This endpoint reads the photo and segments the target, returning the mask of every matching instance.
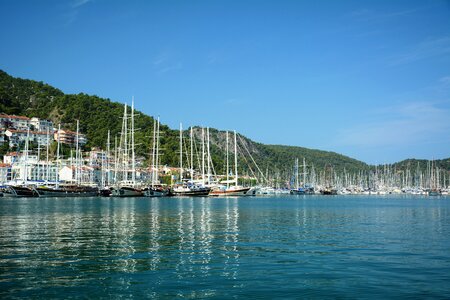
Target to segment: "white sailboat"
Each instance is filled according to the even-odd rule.
[[[170,194],[174,196],[206,196],[210,193],[211,189],[205,186],[204,158],[204,143],[202,143],[202,184],[195,183],[192,179],[192,177],[190,181],[184,181],[183,178],[183,144],[182,128],[182,124],[180,124],[180,160],[179,158],[180,166],[180,182],[176,185],[171,188]],[[204,133],[203,135],[203,141],[204,139]],[[191,157],[191,163],[192,161],[192,155]],[[192,153],[193,148],[190,152]],[[193,167],[191,164],[191,168]],[[191,146],[192,148],[192,141]],[[192,134],[191,137],[192,140]]]
[[[76,150],[75,173],[75,178],[76,184],[70,184],[60,185],[59,182],[59,173],[58,175],[60,159],[59,155],[60,149],[60,132],[61,128],[59,124],[59,129],[57,137],[58,144],[57,147],[57,160],[58,166],[56,174],[57,174],[57,177],[55,186],[40,186],[33,188],[39,197],[90,197],[97,196],[99,191],[97,187],[85,185],[82,184],[81,172],[82,168],[81,161],[82,156],[81,154],[81,150],[79,146],[79,120],[77,120],[76,143]]]
[[[211,191],[210,196],[244,196],[255,195],[255,191],[251,192],[251,187],[245,187],[238,185],[238,171],[237,146],[236,131],[234,131],[234,180],[229,181],[229,177],[228,147],[229,142],[228,139],[228,130],[226,133],[226,157],[227,163],[226,161],[227,166],[226,171],[227,180],[225,182],[221,182],[224,184]],[[234,183],[234,185],[230,185],[230,183]]]
[[[36,196],[34,189],[31,188],[28,182],[28,177],[29,173],[28,166],[29,142],[29,129],[28,127],[24,150],[23,151],[23,155],[22,160],[18,163],[23,164],[23,169],[21,166],[19,174],[20,180],[18,179],[11,181],[7,183],[7,188],[3,192],[4,196],[19,197],[32,197]]]
[[[121,166],[121,176],[117,167],[115,176],[117,180],[111,194],[112,196],[121,197],[138,197],[143,196],[142,190],[137,186],[136,179],[135,159],[134,136],[135,132],[134,123],[134,99],[133,97],[131,108],[131,127],[129,131],[128,126],[127,104],[124,105],[124,112],[121,135],[118,152],[118,157],[116,164]],[[131,152],[131,170],[130,169],[130,163],[129,152]],[[128,135],[130,135],[130,145],[128,145]],[[130,172],[131,171],[131,180],[130,177]],[[119,180],[120,175],[122,178]]]
[[[144,196],[149,197],[163,197],[169,195],[169,189],[160,184],[159,177],[159,138],[160,134],[159,131],[160,125],[159,116],[156,121],[154,119],[153,138],[152,156],[151,173],[151,184],[143,190]]]

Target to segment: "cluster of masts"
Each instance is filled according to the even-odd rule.
[[[18,178],[11,180],[3,190],[3,195],[22,196],[31,196],[35,195],[43,197],[90,196],[99,195],[124,197],[133,196],[147,196],[152,197],[173,195],[178,196],[203,196],[210,195],[215,196],[224,195],[240,196],[255,195],[256,189],[239,185],[238,169],[237,135],[234,131],[234,173],[229,170],[229,132],[226,133],[227,145],[227,162],[226,181],[221,181],[212,175],[214,168],[211,157],[209,142],[209,128],[202,128],[201,155],[201,172],[196,172],[194,166],[194,139],[192,126],[190,132],[190,159],[186,170],[183,165],[183,149],[186,145],[183,141],[183,129],[180,123],[180,150],[178,175],[175,182],[169,186],[159,182],[160,162],[160,125],[159,118],[154,120],[153,135],[151,154],[150,180],[143,180],[142,176],[137,177],[135,142],[134,101],[132,101],[131,112],[128,112],[128,107],[125,103],[121,131],[119,140],[115,139],[114,153],[111,153],[111,136],[108,130],[107,149],[101,160],[101,179],[99,184],[94,184],[91,179],[87,183],[84,179],[84,164],[80,146],[78,142],[79,128],[79,122],[77,121],[75,156],[75,161],[70,160],[70,167],[74,172],[73,178],[68,182],[62,182],[59,173],[61,166],[59,135],[57,140],[56,167],[54,174],[54,181],[50,180],[49,172],[51,164],[48,159],[49,146],[47,142],[47,175],[45,181],[29,181],[29,169],[31,165],[28,161],[29,146],[28,137],[25,144],[23,164],[23,170]],[[39,168],[40,153],[38,153],[38,168]],[[229,173],[233,173],[232,180]],[[43,173],[38,170],[39,174]]]
[[[448,195],[450,191],[450,179],[448,171],[440,168],[432,161],[428,161],[427,166],[425,171],[422,170],[418,161],[414,174],[409,167],[404,170],[398,169],[389,165],[385,165],[380,168],[376,166],[375,170],[369,170],[354,172],[347,172],[344,168],[343,172],[337,172],[330,166],[316,174],[314,166],[308,167],[303,159],[303,173],[299,173],[298,159],[297,158],[294,169],[294,188],[290,193],[305,194],[372,194],[376,195],[397,194],[430,195]],[[302,181],[300,184],[299,175],[302,174]]]
[[[282,181],[279,173],[274,177],[263,173],[240,137],[244,160],[253,163],[253,168],[248,164],[254,186],[240,186],[238,171],[238,136],[235,130],[232,139],[233,148],[231,151],[229,131],[225,135],[226,164],[223,176],[217,177],[211,157],[209,128],[201,128],[201,153],[197,146],[194,135],[194,128],[190,127],[190,134],[188,144],[183,134],[183,127],[180,123],[179,144],[179,166],[176,177],[172,176],[171,185],[162,184],[159,179],[160,167],[160,117],[154,119],[151,153],[151,166],[148,178],[137,176],[135,140],[135,116],[133,99],[130,113],[125,103],[120,138],[115,137],[114,150],[111,152],[111,136],[108,130],[106,153],[102,156],[101,163],[100,182],[94,183],[93,174],[86,180],[83,157],[79,143],[79,121],[77,120],[75,159],[71,158],[70,167],[74,171],[73,178],[65,182],[61,180],[59,173],[61,165],[59,134],[57,139],[56,164],[54,174],[54,182],[50,180],[49,144],[47,141],[46,172],[39,172],[40,163],[37,164],[39,174],[45,174],[45,181],[29,181],[28,158],[29,148],[28,137],[24,149],[23,168],[18,179],[11,180],[3,190],[3,195],[22,196],[60,197],[75,196],[93,196],[97,195],[127,197],[147,196],[152,197],[171,196],[247,196],[259,194],[265,195],[290,193],[295,195],[314,194],[332,195],[337,194],[394,194],[401,193],[439,195],[448,193],[448,172],[435,166],[432,162],[428,164],[426,172],[422,172],[419,165],[413,174],[408,167],[405,172],[400,172],[387,165],[374,171],[361,171],[354,173],[344,171],[340,173],[333,170],[331,165],[316,173],[314,166],[307,165],[304,157],[302,169],[299,165],[299,159],[295,160],[294,171],[290,181]],[[234,157],[233,169],[230,165],[230,154]],[[196,154],[197,168],[194,163],[194,152]],[[38,147],[38,162],[40,158],[40,147]]]

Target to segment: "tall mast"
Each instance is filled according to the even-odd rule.
[[[183,172],[182,155],[182,123],[180,123],[179,141],[180,145],[180,161],[179,159],[180,165],[180,181],[182,184],[183,176]]]
[[[156,139],[156,151],[155,156],[156,160],[155,167],[155,183],[158,183],[156,182],[159,181],[158,175],[159,177],[159,147],[160,129],[160,120],[158,116],[157,120]]]
[[[234,129],[234,144],[235,160],[235,184],[237,187],[238,183],[238,175],[237,158],[237,145],[236,132]]]
[[[124,107],[123,128],[123,135],[124,143],[122,163],[123,165],[123,176],[122,180],[127,182],[128,178],[128,157],[127,138],[128,134],[127,119],[127,106],[126,102]]]
[[[60,158],[60,138],[61,130],[61,126],[59,123],[58,127],[57,142],[57,161],[56,178],[56,188],[60,187],[59,186],[59,176]]]
[[[306,185],[306,165],[305,158],[303,158],[303,187],[307,186]],[[344,171],[345,173],[345,169],[344,167]]]
[[[117,134],[115,137],[114,154],[114,182],[116,185],[118,178],[117,179],[118,174],[118,155],[117,138]]]
[[[191,125],[190,132],[190,151],[191,173],[191,180],[193,180],[194,167],[193,162],[193,128]]]
[[[46,167],[47,165],[46,174],[46,180],[48,183],[49,179],[49,173],[50,175],[49,170],[50,170],[49,165],[49,128],[47,128],[47,139],[46,156]]]
[[[226,131],[226,175],[227,189],[229,186],[229,140],[228,131]]]
[[[28,176],[28,160],[29,142],[29,128],[27,128],[27,135],[25,145],[24,153],[25,157],[24,162],[24,182],[25,186],[27,184]]]
[[[37,162],[37,173],[36,180],[40,180],[41,179],[40,168],[41,170],[40,165],[40,152],[41,144],[39,140],[38,141],[38,145]]]
[[[210,156],[210,140],[209,131],[209,127],[207,127],[207,180],[208,184],[210,184],[211,176]]]
[[[136,179],[135,160],[135,143],[134,136],[135,132],[134,123],[134,95],[132,98],[131,117],[131,140],[132,164],[132,186],[134,187],[136,184]]]
[[[106,153],[103,151],[102,150],[101,162],[101,188],[103,189],[106,185],[106,183],[105,160]],[[90,155],[90,165],[92,168],[92,155]],[[93,175],[90,180],[90,182],[93,182]]]
[[[205,160],[204,162],[205,156],[204,158],[205,154],[205,135],[204,128],[202,128],[202,181],[204,186],[205,184]]]
[[[106,182],[105,182],[107,186],[110,186],[110,168],[109,164],[110,152],[110,130],[108,130],[107,143],[106,161]]]
[[[151,168],[152,172],[151,179],[151,185],[153,188],[155,181],[155,160],[156,142],[156,119],[154,119],[153,135],[152,148],[152,155]]]
[[[297,191],[299,187],[299,177],[298,170],[299,166],[298,162],[298,158],[296,158],[295,165],[295,175],[296,187]]]
[[[75,168],[75,176],[76,184],[79,185],[80,183],[80,173],[79,150],[79,120],[77,120],[76,135],[76,149]]]

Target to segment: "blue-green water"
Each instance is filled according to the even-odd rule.
[[[335,196],[288,196],[268,198],[176,198],[152,199],[145,198],[33,199],[0,199],[0,298],[189,298],[321,298],[450,298],[450,198]]]

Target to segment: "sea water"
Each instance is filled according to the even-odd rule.
[[[277,197],[206,198],[0,198],[0,298],[154,298],[161,299],[184,298],[217,298],[224,299],[243,298],[293,299],[306,298],[450,298],[450,197],[376,196],[281,196]]]

